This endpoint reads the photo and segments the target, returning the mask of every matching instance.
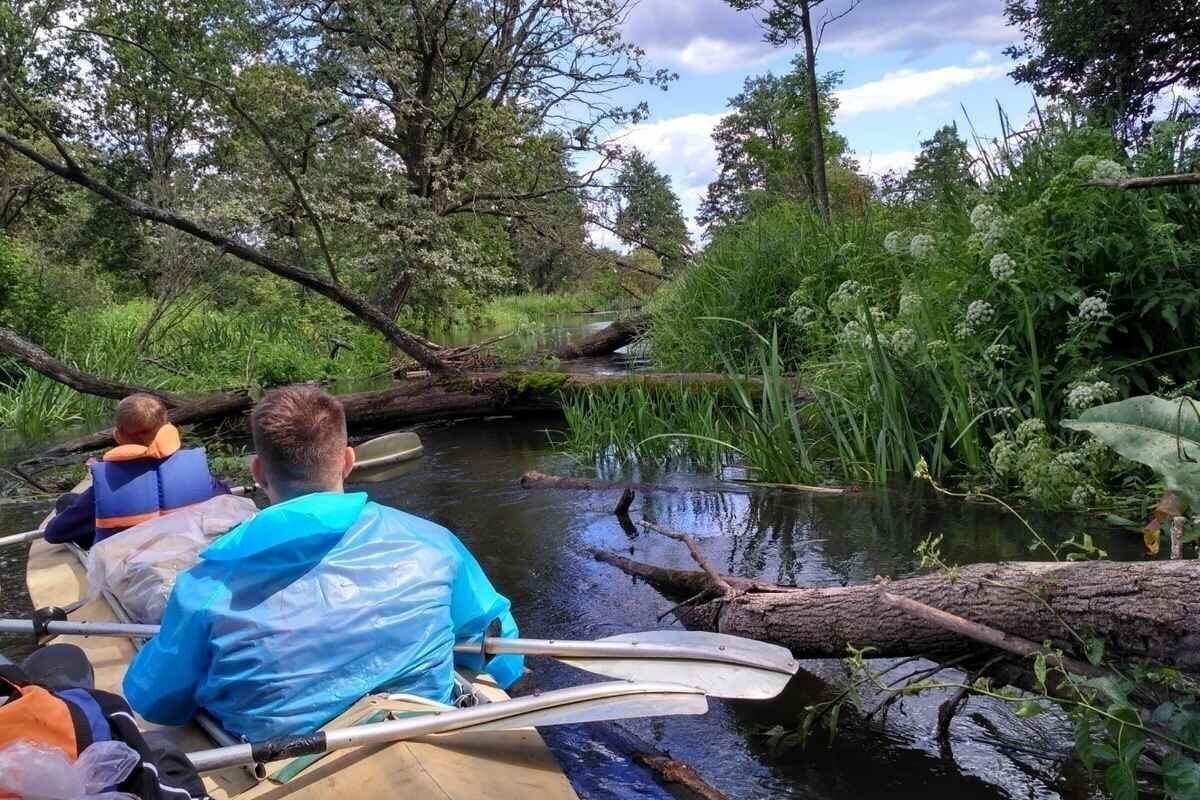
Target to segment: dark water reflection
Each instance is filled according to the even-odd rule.
[[[365,487],[375,500],[425,516],[455,530],[475,553],[499,588],[511,598],[526,636],[588,639],[665,626],[656,619],[672,605],[651,588],[586,555],[587,546],[614,549],[639,560],[685,569],[692,566],[682,545],[653,534],[629,535],[610,513],[614,494],[520,489],[518,479],[526,470],[590,473],[551,448],[546,430],[562,424],[556,419],[465,423],[421,429],[427,455],[393,482]],[[804,706],[821,698],[825,679],[838,676],[839,665],[812,663],[782,699],[760,704],[713,701],[708,716],[629,721],[622,726],[692,764],[733,798],[1041,798],[1086,796],[1087,786],[1059,775],[1057,764],[1030,753],[1016,754],[975,742],[993,729],[1027,749],[1061,754],[1067,745],[1057,729],[1040,719],[1036,725],[991,713],[987,704],[974,699],[955,722],[953,753],[941,753],[933,733],[938,696],[899,703],[882,723],[850,722],[831,746],[821,742],[772,760],[761,732],[775,724],[794,725]],[[1028,533],[1013,518],[993,508],[947,500],[916,487],[891,487],[847,497],[821,497],[782,492],[736,493],[697,491],[639,496],[633,513],[694,534],[712,560],[733,574],[809,586],[833,586],[865,582],[877,575],[904,576],[917,570],[915,546],[930,533],[942,533],[946,560],[960,563],[1028,558]],[[1114,558],[1138,558],[1137,537],[1103,531],[1081,519],[1048,517],[1033,521],[1048,535],[1060,540],[1086,529]],[[0,610],[9,616],[26,612],[22,547],[0,551]],[[607,745],[587,730],[571,729],[549,736],[564,762],[593,763],[607,759]],[[655,796],[653,788],[635,787],[612,776],[588,785],[586,795],[593,798]],[[571,668],[537,661],[535,683],[542,689],[582,680]],[[0,512],[0,534],[36,525],[39,512]],[[17,655],[28,643],[8,640],[1,647]]]

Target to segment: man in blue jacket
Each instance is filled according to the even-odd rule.
[[[140,651],[126,674],[123,690],[132,707],[153,723],[184,724],[202,707],[218,718],[228,731],[251,740],[313,731],[376,689],[410,693],[447,703],[453,701],[455,664],[489,672],[505,689],[522,674],[520,656],[455,657],[455,641],[478,641],[495,622],[506,638],[519,635],[507,599],[497,593],[472,555],[451,532],[424,519],[368,501],[366,493],[343,493],[343,482],[354,466],[354,451],[348,447],[344,412],[339,402],[313,386],[298,386],[272,390],[257,405],[250,420],[256,452],[251,471],[273,504],[205,549],[197,566],[180,575],[166,607],[160,633]]]

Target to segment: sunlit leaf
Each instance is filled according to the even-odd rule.
[[[1088,432],[1099,438],[1125,458],[1147,465],[1163,476],[1168,488],[1181,494],[1194,504],[1200,495],[1200,417],[1190,399],[1168,400],[1152,396],[1142,396],[1089,409],[1076,420],[1063,420],[1062,425],[1069,429]]]

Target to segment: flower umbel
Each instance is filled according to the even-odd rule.
[[[1106,402],[1115,398],[1117,394],[1115,387],[1105,381],[1096,381],[1096,382],[1077,384],[1068,392],[1066,403],[1071,410],[1079,411]]]
[[[990,324],[995,319],[995,308],[989,303],[982,300],[977,300],[970,303],[966,311],[965,323],[973,331]]]
[[[997,281],[1004,282],[1012,280],[1016,272],[1016,263],[1013,258],[1006,253],[1001,252],[993,256],[990,261],[990,271],[992,275]]]
[[[1080,304],[1078,311],[1078,316],[1082,319],[1089,321],[1103,321],[1108,318],[1110,314],[1106,300],[1102,297],[1098,296],[1086,297]]]
[[[900,241],[901,235],[899,231],[890,231],[885,237],[883,241],[883,246],[886,251],[892,254],[899,253],[901,245]]]
[[[1092,180],[1117,180],[1126,177],[1126,171],[1123,166],[1114,161],[1106,159],[1101,159],[1096,162],[1092,169]]]
[[[926,234],[919,234],[912,237],[910,241],[909,248],[911,256],[918,260],[923,260],[932,255],[934,247],[934,240],[933,236]]]

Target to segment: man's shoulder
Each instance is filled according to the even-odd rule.
[[[408,535],[413,537],[434,539],[439,543],[449,544],[454,534],[445,527],[425,518],[385,505],[369,501],[364,508],[363,516],[373,517],[385,532],[392,532],[399,535]]]

